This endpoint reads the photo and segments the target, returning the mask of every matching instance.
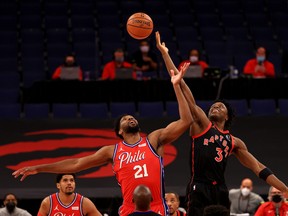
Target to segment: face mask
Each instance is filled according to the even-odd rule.
[[[9,213],[12,213],[14,210],[16,206],[17,205],[13,202],[8,202],[6,205],[6,207]]]
[[[198,57],[196,56],[190,56],[190,62],[194,63],[198,61]]]
[[[277,194],[272,196],[272,201],[276,203],[278,203],[282,201],[282,196]]]
[[[115,61],[121,63],[124,61],[124,57],[115,57]]]
[[[149,50],[149,46],[143,45],[145,46],[140,46],[141,53],[142,52],[148,52]]]
[[[263,62],[265,60],[265,56],[257,56],[257,61],[259,62]]]
[[[251,189],[246,188],[242,188],[241,190],[241,194],[245,197],[249,195],[251,191],[249,190]]]

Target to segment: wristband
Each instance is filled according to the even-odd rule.
[[[259,178],[263,179],[265,182],[268,177],[269,176],[273,174],[273,173],[270,169],[266,167],[267,168],[262,169],[259,173]]]

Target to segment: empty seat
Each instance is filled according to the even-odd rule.
[[[250,102],[251,114],[254,116],[266,116],[275,115],[276,113],[276,104],[274,99],[251,99]]]
[[[89,29],[93,29],[95,27],[95,23],[94,18],[93,16],[85,15],[87,14],[81,15],[76,15],[72,13],[71,19],[72,29],[82,28]]]
[[[2,73],[4,72],[0,73],[0,89],[18,89],[20,85],[20,77],[18,73],[11,73],[13,72],[7,73]]]
[[[17,89],[0,89],[0,104],[14,104],[18,103],[20,99],[20,95],[19,88],[15,88]]]
[[[79,106],[79,110],[82,118],[92,118],[103,119],[107,119],[108,117],[108,107],[106,103],[88,104],[84,103],[86,104],[80,104]]]
[[[200,101],[196,101],[196,103],[199,107],[203,109],[204,112],[207,112],[210,108],[210,107],[213,103],[213,101],[211,100],[198,100]]]
[[[121,115],[126,114],[133,115],[133,117],[136,113],[136,109],[135,104],[134,102],[111,102],[110,105],[111,118],[115,118]]]
[[[48,118],[49,117],[50,107],[49,109],[49,104],[45,103],[40,103],[42,104],[24,104],[24,117],[28,119]]]
[[[249,114],[249,110],[247,100],[245,99],[241,99],[237,100],[227,100],[227,101],[235,111],[236,116],[247,116]]]
[[[177,117],[178,119],[179,115],[178,102],[176,101],[166,101],[166,115],[172,117]]]
[[[288,116],[288,99],[280,98],[278,101],[279,111],[280,115],[287,116]]]
[[[78,108],[77,104],[67,104],[55,103],[57,104],[53,104],[52,108],[53,112],[53,117],[56,118],[76,118],[78,114]]]
[[[21,110],[21,105],[16,103],[14,104],[0,104],[0,119],[18,119],[20,118]]]
[[[142,117],[162,117],[164,112],[163,104],[162,101],[158,101],[156,102],[139,102],[138,105],[139,116]]]

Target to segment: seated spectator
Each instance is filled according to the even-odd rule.
[[[180,204],[180,202],[179,195],[177,193],[173,192],[170,192],[165,194],[165,200],[168,207],[169,215],[172,216],[186,216],[186,211],[183,211],[182,208],[179,208]]]
[[[75,56],[71,54],[70,54],[66,56],[63,64],[58,67],[57,67],[52,76],[52,79],[68,79],[70,78],[65,78],[61,76],[64,74],[61,74],[63,68],[69,68],[76,67],[78,71],[78,76],[76,75],[75,79],[77,79],[82,81],[83,79],[83,72],[80,66],[76,63]],[[71,75],[71,79],[74,79],[72,76]]]
[[[158,64],[159,66],[157,55],[152,51],[149,43],[148,40],[141,40],[139,46],[139,50],[132,54],[131,59],[132,64],[133,62],[133,67],[135,71],[140,72],[143,78],[154,78],[158,76]]]
[[[256,58],[255,58],[248,60],[244,67],[243,74],[252,76],[254,78],[271,78],[275,77],[275,72],[273,63],[272,63],[269,61],[267,59],[266,49],[263,47],[259,47],[257,50],[256,54]]]
[[[272,186],[269,188],[268,199],[269,201],[266,202],[261,205],[260,206],[257,211],[256,210],[255,216],[287,216],[288,214],[288,203],[285,202],[283,197],[283,193],[279,190]]]
[[[260,205],[264,202],[263,198],[257,194],[252,192],[253,188],[253,184],[252,180],[248,178],[244,178],[241,183],[240,188],[236,189],[231,189],[229,192],[229,198],[231,203],[230,210],[231,213],[236,214],[248,213],[252,216],[256,211],[259,206]]]
[[[146,216],[160,216],[160,214],[158,214],[152,211],[150,207],[150,204],[152,200],[152,197],[150,189],[147,186],[143,185],[139,185],[134,189],[133,196],[133,203],[135,203],[135,208],[134,212],[128,215],[129,216],[145,215]]]
[[[127,61],[125,61],[125,55],[123,49],[119,48],[118,48],[114,51],[113,58],[115,58],[111,61],[105,64],[102,74],[101,79],[104,80],[110,79],[111,80],[115,79],[116,75],[116,69],[119,68],[132,68],[132,64]],[[136,74],[137,73],[133,72],[133,77],[135,80],[136,76]]]
[[[12,215],[17,216],[32,216],[29,212],[25,210],[18,207],[17,206],[18,202],[16,197],[17,196],[12,193],[9,193],[5,195],[3,203],[4,205],[4,207],[0,209],[0,215],[3,216],[8,216]]]
[[[200,54],[198,50],[194,49],[192,49],[191,51],[190,49],[189,55],[189,59],[183,61],[179,64],[178,68],[180,71],[180,69],[184,64],[185,63],[189,63],[189,61],[191,66],[193,66],[194,64],[194,66],[198,65],[201,66],[202,72],[202,76],[203,74],[203,73],[206,68],[208,68],[208,64],[204,61],[203,62],[200,58]]]

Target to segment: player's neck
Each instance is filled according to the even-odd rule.
[[[125,143],[130,144],[134,144],[136,143],[140,140],[141,136],[140,138],[140,133],[138,132],[136,133],[128,133],[124,135],[124,139]]]
[[[73,201],[75,197],[75,193],[71,194],[59,193],[59,198],[64,205],[68,205]]]

